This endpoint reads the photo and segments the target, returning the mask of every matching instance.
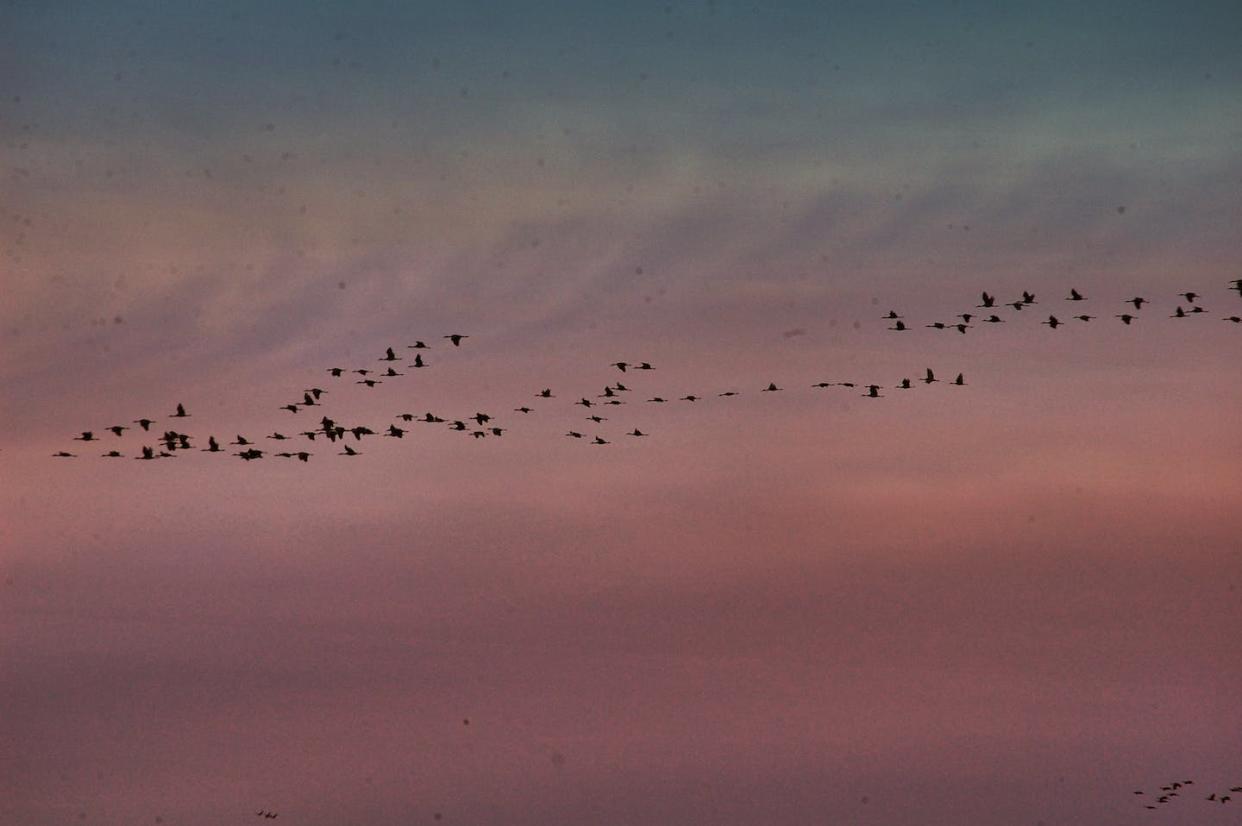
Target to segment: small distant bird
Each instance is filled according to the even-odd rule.
[[[450,334],[443,337],[449,339],[454,346],[460,346],[461,341],[469,336],[462,334]]]
[[[411,364],[407,366],[411,368],[423,368],[427,366],[423,360],[420,354],[416,354],[415,361]]]
[[[220,452],[221,449],[214,436],[209,436],[208,443],[208,447],[203,449],[203,452]]]
[[[361,368],[350,371],[354,373],[365,377],[374,371],[365,368]]]
[[[942,322],[934,322],[924,326],[930,328],[939,329],[941,330],[946,329],[947,325]]]
[[[356,382],[356,384],[363,384],[370,388],[374,388],[377,384],[384,383],[380,380],[372,379],[364,379]]]
[[[891,320],[902,319],[904,316],[898,315],[895,311],[891,310],[886,315],[881,317],[882,319]]]
[[[92,431],[83,431],[80,436],[74,438],[74,440],[87,441],[95,441],[97,440]]]
[[[647,400],[646,401],[650,403],[664,403],[668,400],[658,396]]]
[[[1125,325],[1130,325],[1135,318],[1136,317],[1132,315],[1127,313],[1125,314],[1119,314],[1114,316],[1122,320]]]
[[[352,447],[351,448],[348,444],[342,443],[343,452],[337,455],[342,455],[351,456],[362,455]]]
[[[611,364],[616,367],[622,372],[625,372],[629,366],[627,362],[620,361]]]
[[[345,369],[336,367],[326,369],[333,377],[341,377]]]
[[[139,424],[144,431],[150,431],[150,426],[154,420],[143,418],[132,422]]]
[[[597,435],[591,444],[602,445],[609,444],[611,443],[598,436]]]
[[[960,317],[964,323],[968,324],[975,315],[970,313],[963,313],[958,315],[959,319]]]
[[[1186,299],[1188,303],[1194,303],[1200,295],[1194,292],[1189,291],[1187,292],[1179,293],[1178,295]]]
[[[691,401],[689,402],[695,402],[702,398],[692,394],[683,397],[679,400]]]
[[[576,438],[580,439],[583,438],[583,434],[579,432],[574,431],[570,431],[565,435],[568,437]]]
[[[294,413],[299,411],[298,405],[293,403],[284,405],[278,409],[287,410]]]
[[[981,294],[981,304],[977,305],[977,308],[995,308],[995,297],[984,291]]]
[[[518,408],[514,408],[514,412],[520,412],[524,414],[528,414],[528,413],[532,412],[532,409],[528,407],[523,406]]]
[[[897,389],[911,389],[911,380],[908,378],[903,378],[900,383],[897,387]]]
[[[390,425],[387,431],[384,435],[389,437],[402,438],[406,431],[393,425]]]
[[[1141,310],[1141,308],[1144,303],[1149,303],[1145,298],[1141,297],[1135,297],[1125,301],[1124,303],[1132,303],[1136,310]]]
[[[1225,317],[1222,320],[1228,321],[1237,324],[1242,322],[1242,317],[1234,315],[1235,316],[1231,316]]]
[[[287,440],[288,437],[278,432],[274,432],[266,438],[276,440]]]
[[[386,377],[399,377],[405,375],[398,372],[392,367],[388,367],[382,375]]]
[[[990,323],[1004,323],[1004,320],[997,316],[993,314],[987,318],[982,320],[983,322]]]
[[[316,401],[324,394],[328,392],[327,391],[317,387],[313,387],[306,390],[304,390],[304,394],[307,393],[311,394]]]
[[[718,397],[730,397],[735,396],[740,394],[736,391],[725,391],[718,394]]]
[[[537,394],[537,397],[542,398],[555,398],[552,393],[551,389],[545,388]]]
[[[601,423],[608,420],[606,418],[596,415],[586,417],[586,419],[593,421],[597,423]]]
[[[1020,300],[1018,301],[1010,302],[1005,305],[1012,307],[1014,310],[1021,311],[1025,303]]]
[[[960,334],[965,334],[967,329],[973,326],[965,323],[964,323],[960,323],[951,326],[955,327]]]
[[[398,359],[392,347],[387,347],[385,352],[385,356],[379,359],[381,361],[394,361]]]
[[[500,427],[490,427],[489,430],[493,436],[500,437],[508,429]]]
[[[172,417],[183,418],[189,416],[184,407],[182,403],[177,403],[175,412],[172,415]]]
[[[1080,301],[1084,300],[1084,296],[1075,289],[1071,288],[1070,293],[1066,300],[1073,301]]]
[[[832,386],[831,382],[822,381],[812,385],[813,388],[824,389]]]
[[[651,370],[655,369],[650,363],[646,362],[641,362],[638,366],[633,369],[642,370]]]
[[[889,330],[896,331],[907,331],[908,329],[902,320],[897,320],[893,326],[888,328]]]
[[[107,458],[118,458],[122,457],[122,454],[116,450],[112,450],[100,456]]]
[[[574,403],[576,405],[580,405],[588,408],[592,406],[593,402],[586,398],[581,398],[579,401]]]
[[[923,382],[929,384],[938,381],[934,374],[933,370],[930,368],[926,368],[926,373]]]
[[[1090,315],[1084,314],[1074,316],[1075,319],[1085,322],[1089,322],[1091,320],[1096,317]]]
[[[76,455],[66,451],[59,451],[51,455],[54,457],[61,458],[76,458]]]
[[[627,435],[638,437],[642,437],[648,435],[638,430],[640,429],[636,428],[634,430],[626,434]]]
[[[776,392],[781,390],[782,388],[777,387],[774,382],[770,382],[768,386],[762,389],[762,392]]]
[[[421,340],[417,340],[414,345],[407,345],[407,349],[427,349],[428,345]]]
[[[965,386],[964,375],[960,372],[956,377],[952,383],[957,386]]]
[[[1175,308],[1175,313],[1169,316],[1171,318],[1184,318],[1188,316],[1180,305]]]
[[[867,386],[868,392],[862,395],[869,398],[879,398],[883,397],[879,393],[879,385],[872,384]]]
[[[1042,322],[1040,323],[1046,325],[1055,330],[1061,323],[1058,318],[1054,315],[1050,315],[1047,321]]]
[[[1029,305],[1037,303],[1035,296],[1033,293],[1027,291],[1023,291],[1022,304]]]
[[[123,432],[124,431],[130,429],[126,426],[120,425],[115,425],[117,426],[112,426],[107,429],[114,433],[117,437],[121,437]]]

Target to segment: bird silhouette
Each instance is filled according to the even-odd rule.
[[[427,366],[423,360],[421,354],[417,354],[413,363],[406,366],[412,368],[423,368]]]
[[[965,386],[966,384],[963,373],[958,373],[952,384],[956,386]]]
[[[278,409],[288,410],[293,413],[298,412],[299,408],[297,404],[291,404],[293,403],[284,405]]]
[[[1084,300],[1084,296],[1075,289],[1071,287],[1070,294],[1066,300],[1073,301],[1080,301]]]
[[[929,384],[938,381],[932,369],[930,368],[926,368],[926,373],[924,379],[923,378],[924,383]]]
[[[154,421],[154,420],[143,418],[132,422],[139,424],[144,431],[150,431],[150,426]]]
[[[1081,314],[1073,317],[1076,319],[1084,322],[1088,322],[1096,317],[1085,314]]]
[[[621,372],[625,372],[629,366],[628,362],[621,361],[617,362],[613,362],[611,366],[617,367]]]
[[[1127,300],[1123,303],[1132,303],[1136,310],[1141,310],[1142,305],[1145,303],[1149,303],[1146,299],[1140,296],[1135,297]]]
[[[84,441],[97,441],[97,440],[92,431],[83,431],[80,436],[74,438],[74,440]]]
[[[121,437],[124,431],[130,429],[126,426],[120,425],[116,425],[106,428],[110,431],[113,432],[116,437]]]
[[[894,311],[890,310],[887,314],[881,317],[882,319],[891,320],[901,319],[905,317],[898,314]]]
[[[536,397],[541,398],[555,398],[552,393],[551,389],[545,388],[536,395]]]
[[[214,436],[209,436],[208,441],[208,447],[203,449],[203,452],[220,452],[221,449]]]
[[[867,386],[867,393],[861,395],[870,398],[881,398],[882,396],[879,392],[879,385],[872,384]]]
[[[995,308],[995,297],[984,291],[981,294],[981,303],[975,307],[979,308]]]
[[[1125,314],[1119,314],[1114,316],[1122,320],[1124,324],[1128,326],[1136,317],[1132,315],[1127,313]]]
[[[443,337],[449,339],[454,346],[460,346],[461,341],[469,336],[461,334],[450,334]]]
[[[1180,305],[1176,307],[1176,308],[1174,313],[1168,317],[1172,318],[1185,318],[1188,316]]]
[[[896,331],[907,331],[908,329],[902,320],[897,320],[893,326],[888,328],[889,330]]]
[[[385,352],[385,356],[379,359],[381,361],[394,361],[398,359],[392,347],[387,347]]]
[[[61,458],[76,458],[76,455],[66,451],[59,451],[51,455],[54,457]]]
[[[1046,325],[1055,330],[1061,323],[1058,318],[1054,315],[1050,315],[1047,321],[1041,322],[1041,324]]]
[[[329,368],[326,371],[334,377],[341,377],[345,369],[337,367]]]
[[[428,345],[421,340],[417,340],[414,345],[407,345],[407,349],[427,349]]]
[[[641,432],[637,427],[633,430],[626,434],[628,435],[638,437],[642,437],[648,435],[648,434]]]
[[[1232,316],[1225,317],[1221,320],[1223,320],[1237,324],[1242,322],[1242,317],[1235,315]]]
[[[770,382],[768,386],[762,389],[762,392],[776,392],[781,390],[782,388],[777,387],[774,382]]]
[[[987,318],[982,320],[983,322],[988,323],[1004,323],[1004,319],[1002,319],[996,315],[992,314]]]
[[[184,407],[182,403],[177,403],[175,411],[171,416],[177,418],[181,418],[188,417],[189,415]]]
[[[1199,294],[1191,291],[1188,291],[1177,294],[1181,297],[1185,298],[1188,303],[1194,303],[1200,296]]]

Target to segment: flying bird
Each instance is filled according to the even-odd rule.
[[[461,341],[469,336],[462,334],[450,334],[443,337],[449,339],[454,346],[460,346]]]
[[[1066,300],[1073,301],[1080,301],[1084,300],[1084,296],[1075,289],[1071,288],[1070,293]]]
[[[981,293],[981,304],[977,305],[977,308],[995,308],[995,297],[985,291]]]

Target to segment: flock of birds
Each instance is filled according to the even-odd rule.
[[[1148,793],[1142,790],[1134,790],[1133,795],[1143,797],[1145,801],[1154,797],[1155,803],[1144,803],[1145,808],[1149,810],[1156,810],[1168,804],[1173,803],[1176,798],[1187,799],[1191,791],[1189,787],[1194,785],[1194,780],[1173,781],[1161,786],[1157,792]],[[1208,802],[1223,804],[1228,804],[1232,799],[1231,793],[1237,793],[1242,792],[1242,786],[1235,786],[1228,789],[1228,792],[1214,791],[1202,799]]]
[[[365,425],[348,425],[324,414],[315,426],[290,434],[275,431],[264,438],[279,443],[283,449],[268,450],[240,433],[226,446],[240,448],[232,453],[211,434],[200,452],[227,453],[248,462],[271,456],[306,462],[315,454],[303,444],[297,449],[283,446],[299,437],[316,444],[318,439],[340,448],[339,456],[361,456],[360,444],[365,436],[402,439],[410,430],[394,422],[377,430]],[[455,419],[428,412],[421,414],[402,412],[393,417],[403,424],[416,423],[442,425],[476,439],[501,437],[510,430],[493,422],[493,415],[482,411]],[[406,376],[392,364],[405,361],[392,346],[377,360],[387,367],[326,368],[332,379],[347,379],[356,375],[354,383],[372,389],[388,380]],[[619,380],[592,397],[582,396],[572,403],[589,411],[583,420],[599,425],[609,420],[602,412],[628,403],[625,397],[633,389]],[[145,461],[175,457],[179,453],[195,449],[195,436],[175,429],[165,429],[152,444],[141,445],[133,458]],[[927,323],[925,327],[965,334],[975,319],[992,325],[1006,321],[990,311],[986,317],[968,311],[957,316],[960,321]],[[809,386],[815,389],[840,388],[860,390],[859,396],[872,399],[884,398],[884,384],[849,381],[819,381]],[[324,388],[305,388],[301,399],[279,407],[293,414],[323,405]],[[1190,318],[1207,312],[1199,302],[1200,294],[1189,290],[1178,294],[1188,306],[1177,305],[1170,318]],[[117,423],[99,431],[83,430],[74,440],[86,443],[105,442],[104,432],[121,439],[131,426]],[[609,365],[627,377],[657,369],[648,361],[618,361]],[[927,385],[943,381],[928,367],[921,378],[904,377],[890,389],[912,390],[918,382]],[[1123,302],[1132,305],[1135,311],[1115,314],[1126,325],[1132,324],[1150,301],[1138,295]],[[672,401],[697,403],[706,397],[693,393],[677,396],[654,395],[644,400],[648,404],[664,404]],[[432,348],[420,339],[406,348],[416,351],[406,370],[428,368],[422,352]],[[598,445],[613,444],[601,435],[589,435],[575,426],[566,432],[564,437]],[[1019,299],[1001,304],[1018,313],[1039,303],[1035,295],[1025,290]],[[889,331],[909,332],[903,316],[892,310],[881,318],[894,322]],[[998,310],[998,298],[984,290],[976,309]],[[456,349],[470,336],[453,332],[442,337]],[[551,388],[544,388],[533,395],[537,404],[557,398]],[[157,420],[143,417],[130,422],[148,434]],[[1053,313],[1041,323],[1054,330],[1067,323]],[[180,402],[168,418],[180,420],[191,416]],[[1071,289],[1065,301],[1080,302],[1088,299],[1077,289]],[[960,388],[968,384],[960,371],[946,383]],[[105,458],[126,458],[126,454],[114,447],[101,454]],[[636,426],[623,435],[639,439],[650,435]],[[524,416],[537,411],[527,403],[511,409]],[[785,389],[771,381],[758,392],[780,392]],[[1097,317],[1082,312],[1068,317],[1086,323]],[[730,389],[713,394],[721,399],[740,395],[740,391]],[[64,449],[53,454],[57,458],[78,458],[76,453]],[[1234,279],[1229,288],[1242,296],[1242,279]],[[1242,315],[1228,315],[1223,320],[1242,325]]]

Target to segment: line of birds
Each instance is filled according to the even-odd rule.
[[[970,323],[977,318],[980,323],[994,324],[1005,323],[1005,319],[994,313],[987,314],[966,312],[955,316],[961,321],[949,322],[936,321],[923,325],[928,328],[942,330],[955,330],[962,335],[974,326]],[[984,290],[981,294],[980,303],[973,309],[996,310],[1003,306],[1019,311],[1039,303],[1034,293],[1024,290],[1020,298],[998,305],[998,298]],[[1203,295],[1192,290],[1177,294],[1186,301],[1187,307],[1177,305],[1169,318],[1188,318],[1209,312],[1198,301]],[[1144,305],[1151,303],[1146,297],[1135,296],[1121,303],[1134,305],[1134,313],[1128,312],[1113,314],[1128,327],[1137,319]],[[903,332],[911,329],[905,322],[905,317],[891,310],[881,318],[894,322],[889,331]],[[1054,314],[1050,314],[1047,319],[1039,323],[1054,330],[1068,323]],[[1078,302],[1087,301],[1087,297],[1074,287],[1064,301]],[[1229,282],[1229,289],[1242,295],[1242,278]],[[1070,316],[1074,320],[1089,322],[1099,317],[1084,313]],[[1224,321],[1242,325],[1242,315],[1235,314],[1222,317]]]
[[[378,433],[367,426],[345,426],[325,415],[318,426],[295,434],[313,441],[320,435],[344,448],[339,455],[356,456],[362,452],[345,442],[344,435],[352,433],[358,443],[364,435],[403,438],[408,431],[394,424]],[[474,439],[502,436],[509,428],[491,424],[490,414],[478,413],[458,419],[446,419],[429,412],[421,416],[402,412],[395,417],[407,422],[445,424],[452,430],[469,434]],[[173,458],[177,452],[192,449],[191,434],[167,429],[158,438],[159,446],[142,445],[137,460]],[[351,368],[331,367],[325,370],[333,378],[344,378],[347,372],[362,377],[354,383],[373,388],[388,379],[406,375],[389,364],[382,372],[366,367]],[[605,386],[602,393],[593,398],[583,397],[572,403],[588,409],[628,404],[621,396],[632,389],[619,381]],[[860,396],[873,399],[884,398],[883,384],[846,381],[821,381],[810,385],[817,390],[835,387],[861,390]],[[304,409],[323,406],[322,396],[330,392],[318,386],[304,389],[301,399],[278,407],[295,415]],[[246,461],[264,458],[268,453],[240,434],[228,445],[244,448],[231,454]],[[1171,317],[1183,318],[1206,312],[1198,302],[1202,294],[1186,291],[1178,294],[1190,307],[1189,312],[1179,304]],[[978,315],[969,312],[959,314],[960,323],[931,322],[925,327],[966,333]],[[650,362],[618,360],[609,365],[623,374],[656,370]],[[918,381],[927,385],[941,381],[929,367],[921,379],[902,378],[890,389],[911,391]],[[421,353],[431,348],[424,340],[417,340],[405,348],[418,351],[408,369],[420,369],[430,366]],[[1134,311],[1116,315],[1128,326],[1149,301],[1140,295],[1123,302],[1134,305]],[[584,440],[596,446],[613,443],[599,435],[590,436],[578,428],[566,431],[565,438]],[[1020,311],[1039,302],[1034,293],[1024,290],[1021,298],[1003,305]],[[283,450],[270,455],[307,463],[314,454],[307,450]],[[998,297],[983,290],[977,308],[992,310],[998,307]],[[882,317],[895,323],[889,330],[905,331],[910,329],[895,310]],[[377,360],[382,363],[401,361],[395,348],[389,346]],[[226,452],[214,436],[209,436],[203,452],[215,453]],[[442,336],[454,347],[460,347],[469,334],[453,333]],[[156,420],[143,417],[130,423],[149,433]],[[74,441],[92,442],[101,440],[95,431],[82,431]],[[1065,301],[1080,302],[1088,300],[1077,288],[1071,288]],[[191,416],[180,402],[168,418],[183,419]],[[1054,314],[1040,323],[1054,329],[1066,323]],[[706,397],[691,393],[674,397],[678,401],[696,403]],[[103,429],[119,437],[132,427],[125,425],[113,425]],[[283,443],[293,438],[276,430],[265,438]],[[661,405],[674,399],[656,394],[644,402]],[[651,435],[636,426],[623,435],[639,438]],[[609,420],[595,411],[585,419],[599,425]],[[548,387],[534,395],[541,400],[557,398]],[[1230,290],[1242,295],[1242,278],[1230,281]],[[77,454],[63,449],[51,455],[57,458],[77,458]],[[1004,323],[1004,319],[991,313],[979,323]],[[967,386],[963,372],[947,383],[957,386]],[[106,458],[124,458],[122,451],[111,449],[101,455]],[[735,389],[714,394],[721,399],[742,395]],[[779,392],[785,389],[772,382],[759,392]],[[512,410],[525,415],[536,411],[525,404]],[[1097,317],[1081,313],[1071,318],[1087,322]],[[1233,315],[1223,320],[1242,324],[1242,316]]]
[[[312,441],[323,435],[331,444],[341,440],[342,455],[351,456],[361,455],[359,451],[345,442],[345,437],[351,433],[358,442],[364,437],[378,435],[401,439],[410,431],[393,423],[380,433],[365,425],[346,426],[325,415],[315,428],[297,433]],[[480,412],[460,419],[448,420],[429,411],[423,414],[399,413],[395,417],[407,423],[416,422],[448,425],[449,430],[469,433],[473,438],[500,437],[510,428],[492,425],[492,415]],[[174,457],[175,452],[193,449],[191,434],[166,429],[158,438],[163,449],[143,445],[136,459],[149,460]],[[620,393],[631,392],[631,388],[620,382],[606,385],[596,398],[581,397],[571,404],[588,408],[624,405]],[[845,381],[835,382],[821,381],[810,386],[821,389],[832,387],[863,388],[862,397],[883,398],[881,385]],[[247,461],[263,458],[267,452],[255,446],[255,441],[240,434],[227,445],[246,448],[233,454]],[[921,379],[902,378],[894,388],[912,390],[916,381],[926,384],[941,382],[932,369],[928,367]],[[319,388],[305,390],[304,406],[323,406],[319,400],[327,391]],[[301,450],[276,452],[274,456],[307,462],[313,453]],[[616,362],[610,365],[624,372],[628,369],[655,370],[647,361],[638,363]],[[212,434],[201,452],[220,453],[225,449]],[[103,441],[95,431],[83,431],[73,440],[85,442]],[[125,425],[115,425],[104,429],[119,437],[132,428]],[[147,433],[156,420],[144,418],[133,421]],[[556,399],[550,387],[533,394],[537,399]],[[171,418],[186,418],[191,416],[179,402]],[[267,439],[286,442],[293,437],[275,430]],[[955,386],[967,386],[964,374],[959,372],[948,384]],[[608,417],[595,413],[584,418],[597,424],[609,421]],[[780,392],[785,389],[771,382],[758,392]],[[691,403],[703,400],[703,396],[688,394],[677,399]],[[645,437],[649,434],[636,427],[624,434],[633,437]],[[587,434],[571,429],[564,436],[583,440]],[[106,458],[123,458],[124,454],[114,449],[100,455]],[[715,394],[722,398],[740,396],[740,391],[730,390]],[[600,446],[613,443],[597,435],[589,442]],[[77,458],[76,454],[61,450],[52,456],[61,458]],[[646,403],[666,403],[670,400],[662,396],[647,398]],[[535,412],[534,408],[523,405],[512,410],[524,414]],[[298,406],[291,404],[280,409]]]
[[[1194,785],[1194,780],[1173,781],[1161,786],[1157,795],[1154,791],[1152,794],[1156,795],[1154,804],[1144,803],[1146,809],[1155,810],[1166,804],[1172,803],[1174,798],[1182,797],[1184,792],[1189,793],[1187,787]],[[1206,801],[1222,804],[1227,804],[1233,799],[1229,793],[1214,791],[1202,799]],[[1136,790],[1132,793],[1136,796],[1142,796],[1146,799],[1151,798],[1144,790]],[[1228,792],[1237,793],[1242,792],[1242,786],[1235,786],[1228,789]]]

